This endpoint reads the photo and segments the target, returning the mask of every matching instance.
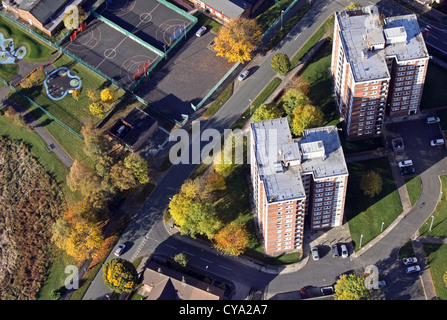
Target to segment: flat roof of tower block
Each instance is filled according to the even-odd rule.
[[[335,13],[336,14],[340,29],[340,35],[348,63],[350,64],[354,77],[357,82],[390,78],[389,72],[386,61],[387,59],[396,57],[398,61],[404,61],[422,59],[428,59],[429,55],[417,21],[416,14],[410,14],[382,19],[377,11],[376,13],[372,7],[364,7]],[[384,47],[370,47],[382,42],[383,37],[387,40]]]
[[[300,171],[298,167],[291,167],[287,168],[282,166],[279,160],[281,159],[281,152],[288,144],[294,153],[298,150],[289,144],[296,144],[292,138],[287,118],[274,119],[255,122],[251,123],[252,132],[255,143],[255,154],[259,170],[259,174],[264,183],[267,198],[268,202],[274,202],[295,199],[305,199],[305,190],[302,181]]]
[[[268,202],[274,202],[295,199],[305,199],[305,191],[301,177],[304,174],[312,173],[315,179],[325,179],[348,174],[347,168],[337,128],[333,126],[322,127],[304,130],[302,139],[293,139],[287,118],[274,119],[255,122],[251,123],[256,159],[260,177],[263,180]]]
[[[315,156],[309,157],[305,160],[304,156],[301,165],[303,172],[312,172],[314,176],[314,179],[324,179],[342,175],[347,175],[348,171],[342,147],[337,128],[336,126],[328,126],[303,130],[303,137],[299,143],[301,149],[312,146],[312,149],[308,152],[313,152]]]

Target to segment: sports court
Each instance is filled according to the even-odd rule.
[[[131,39],[131,38],[98,19],[94,19],[88,23],[86,29],[79,33],[73,41],[69,39],[61,46],[65,49],[92,67],[98,70],[117,81],[125,88],[130,88],[135,82],[135,77],[141,76],[148,67],[161,57],[156,53],[145,46]]]
[[[161,51],[175,43],[175,40],[184,35],[184,31],[194,22],[164,5],[156,0],[112,0],[106,1],[95,11],[100,15],[111,21],[120,27],[133,34],[145,42]]]

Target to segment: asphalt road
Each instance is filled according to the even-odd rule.
[[[169,198],[176,194],[184,180],[192,173],[197,165],[174,165],[153,192],[133,219],[121,238],[120,243],[126,242],[131,244],[122,257],[130,260],[136,257],[154,252],[170,256],[179,252],[185,252],[189,257],[192,265],[206,273],[230,279],[238,290],[235,299],[243,298],[251,287],[264,288],[270,296],[283,292],[294,291],[308,285],[321,286],[334,283],[336,276],[346,271],[360,269],[370,264],[376,264],[391,284],[387,290],[387,299],[423,299],[422,287],[417,275],[407,276],[402,273],[403,269],[396,259],[398,248],[411,237],[430,215],[436,204],[440,188],[438,176],[446,167],[444,161],[437,162],[446,155],[445,149],[437,149],[432,162],[428,161],[421,175],[423,186],[421,198],[405,219],[391,232],[357,259],[334,259],[328,253],[318,261],[310,261],[297,272],[288,272],[284,270],[279,275],[261,271],[259,267],[252,267],[235,259],[222,256],[213,252],[169,236],[162,224],[162,212],[169,202]],[[332,12],[346,7],[351,1],[338,0],[334,1],[323,0],[315,2],[311,10],[279,46],[277,49],[254,61],[262,61],[254,74],[245,80],[242,85],[212,119],[202,123],[202,131],[206,128],[215,128],[221,132],[239,118],[249,102],[257,96],[276,74],[270,68],[270,57],[279,51],[292,56],[316,30]],[[111,291],[104,286],[101,271],[94,280],[84,296],[85,300],[105,299],[105,295]],[[384,3],[386,10],[394,10],[397,15],[402,8],[393,3]],[[420,147],[428,153],[435,152],[422,142],[411,147],[416,151]],[[365,5],[371,4],[370,1],[358,1]],[[421,130],[420,134],[424,135],[426,131]],[[108,259],[114,258],[112,253]]]

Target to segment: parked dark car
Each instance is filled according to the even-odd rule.
[[[415,171],[414,167],[404,167],[406,168],[402,168],[400,172],[401,175],[405,175],[414,174],[415,172]]]

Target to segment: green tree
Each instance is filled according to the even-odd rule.
[[[212,239],[218,230],[222,228],[223,225],[221,221],[218,219],[216,211],[213,204],[209,202],[193,202],[188,209],[185,209],[186,213],[186,217],[185,222],[180,229],[181,233],[190,235],[191,237],[196,238],[197,235],[204,235],[208,237],[208,239]]]
[[[123,293],[132,291],[135,288],[138,275],[136,269],[132,263],[126,260],[120,258],[116,258],[109,261],[103,267],[103,280],[107,287],[118,293]]]
[[[80,191],[84,196],[88,196],[90,193],[100,191],[100,180],[98,176],[86,165],[76,160],[75,160],[71,168],[66,180],[67,184],[71,191]]]
[[[305,129],[307,129],[321,126],[323,122],[323,114],[320,109],[314,106],[310,105],[305,105],[303,106],[299,106],[295,108],[292,114],[292,131],[295,135],[300,136]]]
[[[268,120],[271,119],[280,118],[283,116],[283,112],[275,103],[272,103],[268,104],[261,104],[256,110],[253,115],[253,120],[256,121]]]
[[[95,103],[90,104],[89,108],[91,113],[96,117],[100,117],[99,118],[103,116],[105,112],[105,110],[104,106],[100,103],[95,102]]]
[[[377,195],[382,191],[382,179],[380,175],[376,172],[372,170],[371,170],[364,174],[361,179],[359,187],[363,192],[363,194],[370,197],[370,198],[374,198]]]
[[[280,103],[285,112],[289,115],[291,115],[295,109],[299,106],[309,105],[310,104],[310,100],[307,96],[303,88],[300,89],[294,88],[288,90],[282,98]]]
[[[81,127],[81,134],[84,138],[84,144],[83,151],[88,155],[96,158],[105,156],[110,150],[110,145],[109,141],[99,130],[95,128],[93,124],[89,124]]]
[[[130,153],[124,160],[124,166],[132,172],[136,180],[141,184],[145,184],[149,182],[150,181],[149,172],[149,166],[147,161],[138,154],[136,153]]]
[[[273,56],[271,60],[271,64],[272,70],[281,75],[284,76],[291,70],[291,63],[289,58],[286,54],[282,53],[278,53]]]
[[[179,253],[174,256],[174,261],[183,266],[184,267],[186,267],[189,262],[189,260],[185,253]]]
[[[443,276],[443,280],[446,287],[447,287],[447,271],[446,271]]]
[[[187,212],[189,208],[194,202],[199,201],[199,185],[197,180],[187,179],[180,188],[180,192],[172,197],[172,199],[169,204],[169,211],[176,224],[181,228],[186,222]]]
[[[121,191],[127,190],[132,188],[136,186],[138,184],[137,183],[131,170],[125,167],[123,161],[119,161],[119,162],[115,164],[111,167],[110,174],[111,181],[115,187],[116,187]]]
[[[335,300],[371,300],[371,295],[365,285],[365,281],[364,277],[360,275],[355,273],[350,274],[345,274],[341,275],[339,279],[334,286],[335,296],[334,294]]]

